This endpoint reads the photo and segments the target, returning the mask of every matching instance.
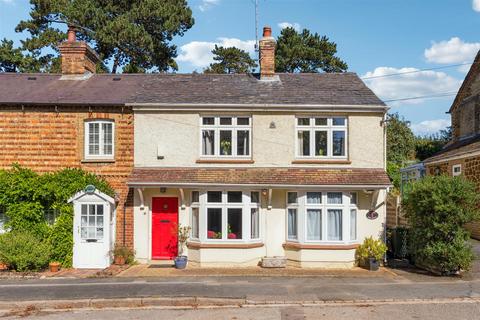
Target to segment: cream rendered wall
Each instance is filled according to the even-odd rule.
[[[165,112],[151,113],[135,112],[135,118],[134,159],[136,167],[180,166],[201,166],[195,163],[200,158],[200,113],[169,113]],[[293,166],[292,162],[295,158],[295,114],[261,113],[256,111],[252,116],[252,152],[255,163],[249,166],[271,167],[276,166]],[[348,114],[349,119],[348,150],[352,163],[348,165],[312,165],[314,166],[380,168],[384,168],[384,142],[383,129],[381,125],[383,114]],[[164,159],[157,159],[157,148],[159,150]],[[275,128],[269,128],[273,121]],[[214,164],[215,167],[221,164]]]

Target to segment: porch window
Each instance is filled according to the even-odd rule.
[[[206,157],[250,157],[251,143],[251,118],[247,116],[226,116],[222,117],[214,116],[205,116],[201,118],[201,156]]]
[[[296,117],[296,156],[302,158],[306,157],[317,158],[346,158],[347,154],[347,117]]]
[[[114,121],[98,120],[94,120],[85,122],[85,159],[113,159],[114,153]]]
[[[197,191],[192,191],[191,196],[191,237],[194,239],[199,239],[199,212],[200,208],[199,197],[199,192]]]
[[[81,240],[102,240],[104,236],[104,204],[81,204]]]
[[[260,239],[260,213],[259,209],[260,193],[257,191],[251,191],[230,190],[228,191],[204,191],[199,193],[199,203],[192,203],[192,238],[204,239],[220,241],[244,241]],[[204,228],[204,233],[194,230]]]
[[[333,243],[357,240],[357,204],[356,193],[352,193],[332,191],[312,191],[304,192],[287,192],[287,240],[303,242],[318,242]],[[296,202],[292,202],[293,194],[297,195]],[[298,229],[298,225],[303,226]],[[355,194],[354,198],[351,194]]]

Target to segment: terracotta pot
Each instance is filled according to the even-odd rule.
[[[125,257],[121,256],[115,256],[114,261],[116,265],[124,265],[126,261],[125,262]]]
[[[8,266],[4,263],[1,263],[0,261],[0,271],[4,271],[8,270]]]
[[[49,268],[50,272],[55,273],[59,271],[60,269],[60,263],[56,262],[52,262],[50,263],[49,264]]]

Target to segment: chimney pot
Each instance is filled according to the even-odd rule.
[[[75,27],[74,27],[70,25],[68,26],[67,37],[67,42],[71,43],[76,42],[76,32]]]
[[[67,40],[59,45],[59,50],[61,54],[61,62],[62,74],[67,75],[82,75],[96,72],[96,65],[101,61],[97,54],[88,44],[83,41],[77,41],[76,36],[76,29],[74,26],[68,25]]]
[[[263,29],[263,37],[271,37],[272,35],[272,31],[270,26],[265,26]]]

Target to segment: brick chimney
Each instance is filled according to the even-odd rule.
[[[61,62],[62,74],[69,75],[81,75],[96,72],[96,64],[101,61],[96,52],[86,43],[82,41],[77,41],[76,36],[76,29],[72,26],[68,26],[67,41],[60,44],[59,46],[59,50],[61,54]]]
[[[260,57],[260,80],[266,80],[273,79],[275,72],[275,48],[276,42],[272,35],[271,27],[265,26],[263,29],[263,38],[259,41]]]

